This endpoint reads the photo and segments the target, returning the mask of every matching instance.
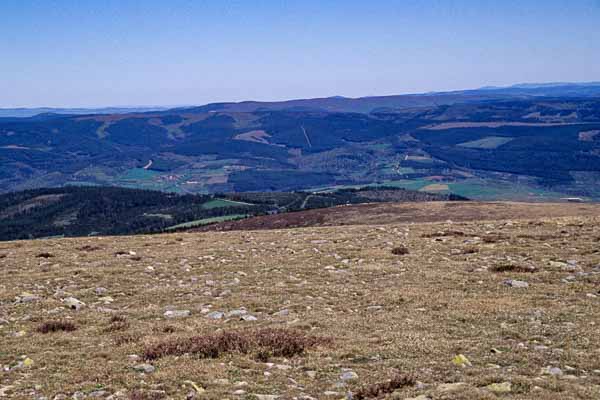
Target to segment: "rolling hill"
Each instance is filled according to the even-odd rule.
[[[478,199],[544,200],[572,196],[600,199],[600,155],[600,100],[597,85],[554,84],[550,85],[520,85],[508,88],[491,88],[472,91],[349,99],[340,97],[272,103],[247,102],[214,104],[198,107],[146,112],[80,115],[43,114],[27,118],[0,118],[0,192],[65,185],[111,185],[187,193],[205,193],[259,191],[329,190],[333,188],[381,185],[457,194]]]
[[[348,189],[322,193],[297,192],[237,193],[214,195],[183,195],[154,191],[112,187],[65,187],[31,190],[0,195],[0,240],[28,239],[49,237],[115,235],[165,232],[183,230],[260,215],[275,214],[352,204],[367,203],[466,200],[460,196],[429,193],[392,188],[366,189],[362,190]]]
[[[599,204],[574,204],[438,203],[398,204],[389,219],[390,207],[366,205],[353,215],[351,225],[273,230],[50,239],[0,243],[0,364],[2,368],[1,395],[8,399],[263,399],[479,399],[595,400],[600,394],[599,348],[600,301]],[[427,215],[436,215],[427,223],[421,223]]]

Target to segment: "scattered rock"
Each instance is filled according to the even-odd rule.
[[[105,397],[109,394],[107,391],[103,390],[96,390],[89,393],[88,393],[87,397],[98,398]]]
[[[340,379],[343,381],[355,380],[358,379],[358,375],[353,371],[345,371],[347,372],[343,372],[340,376]]]
[[[167,310],[163,315],[167,318],[171,319],[178,318],[184,318],[189,317],[191,313],[190,310]]]
[[[507,393],[511,392],[512,388],[512,386],[510,382],[504,382],[500,383],[493,383],[489,385],[486,386],[486,389],[490,391],[498,394]]]
[[[441,384],[436,387],[436,390],[440,392],[445,393],[457,391],[467,387],[467,384],[462,382],[457,382],[459,383],[451,383]]]
[[[106,294],[108,291],[109,290],[103,287],[98,287],[96,288],[95,289],[95,294],[100,296]]]
[[[505,281],[504,280],[504,284],[510,287],[515,288],[528,288],[529,286],[528,282],[510,279]]]
[[[224,312],[214,311],[207,314],[206,313],[206,317],[210,319],[217,320],[222,319],[224,316]]]
[[[391,397],[392,399],[403,400],[431,400],[430,396],[424,395],[420,395],[415,397],[407,398],[403,396],[405,396],[403,392],[401,391],[396,391],[392,393]]]
[[[70,309],[78,311],[85,306],[85,303],[84,303],[77,299],[73,297],[68,297],[64,299],[63,298],[63,303]]]
[[[28,292],[24,292],[17,296],[16,301],[18,303],[29,303],[37,301],[41,298],[40,297],[34,294]]]
[[[237,309],[231,311],[226,314],[226,318],[242,317],[243,316],[249,313],[244,309]]]
[[[148,373],[152,373],[155,371],[155,367],[153,365],[146,363],[142,364],[139,364],[133,367],[133,369],[139,372]]]
[[[290,312],[289,309],[283,309],[277,312],[273,313],[273,316],[280,317],[284,316],[288,316]]]
[[[546,375],[559,376],[563,375],[563,371],[560,368],[556,367],[546,367],[542,369],[542,374]]]

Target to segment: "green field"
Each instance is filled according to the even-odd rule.
[[[476,140],[462,143],[457,145],[462,147],[478,149],[495,149],[513,140],[513,138],[495,136],[491,136]]]
[[[212,200],[211,200],[206,203],[202,204],[202,208],[205,209],[209,209],[229,207],[242,206],[247,206],[252,205],[251,203],[247,203],[234,201],[225,199],[214,199]]]
[[[385,181],[381,183],[362,185],[341,185],[337,186],[317,188],[310,190],[314,192],[329,192],[342,189],[355,189],[367,187],[380,187],[384,186],[389,187],[401,188],[409,190],[421,190],[429,185],[439,183],[448,185],[449,189],[446,193],[451,193],[469,198],[473,200],[490,201],[498,200],[513,201],[553,201],[568,196],[567,194],[543,189],[530,185],[499,181],[485,181],[478,179],[470,179],[453,182],[439,182],[422,179],[416,179],[414,180],[395,180]]]
[[[148,170],[141,168],[134,168],[127,171],[118,178],[120,180],[128,181],[149,180],[160,174],[159,172]]]
[[[249,216],[246,214],[232,214],[234,215],[229,215],[202,219],[179,224],[166,228],[166,230],[173,230],[181,228],[187,228],[206,225],[214,223],[240,219],[246,218]]]

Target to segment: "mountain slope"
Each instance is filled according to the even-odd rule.
[[[14,118],[0,119],[0,191],[64,185],[113,185],[189,193],[210,193],[236,191],[301,190],[376,183],[430,191],[451,192],[482,199],[543,199],[573,196],[600,198],[600,188],[594,184],[600,176],[600,100],[595,98],[544,97],[467,101],[468,96],[456,95],[460,102],[444,105],[395,108],[393,103],[379,103],[376,97],[369,107],[380,107],[373,113],[357,113],[301,110],[297,108],[260,111],[217,111],[206,108],[182,109],[144,113],[70,116],[46,115],[21,119]],[[332,102],[349,100],[336,98]]]
[[[541,400],[598,399],[600,380],[598,370],[600,286],[598,247],[600,228],[599,205],[544,206],[545,212],[529,215],[529,219],[511,219],[513,215],[526,215],[538,205],[469,203],[474,215],[487,216],[484,224],[481,219],[453,223],[456,208],[467,214],[463,204],[421,203],[402,210],[408,220],[414,207],[418,214],[434,214],[442,206],[447,216],[437,223],[404,223],[386,218],[387,210],[375,205],[375,212],[364,212],[367,224],[282,230],[58,239],[0,243],[0,365],[4,366],[0,389],[9,399],[101,398],[134,399],[236,398],[287,399],[395,398]],[[265,346],[256,346],[256,335]],[[401,384],[389,385],[391,377]]]
[[[317,194],[300,192],[288,193],[283,192],[263,193],[238,193],[214,196],[202,195],[179,195],[171,193],[111,187],[66,187],[58,188],[31,190],[0,195],[0,240],[28,239],[55,236],[87,236],[150,233],[179,230],[258,215],[273,214],[359,203],[466,200],[457,196],[384,188],[376,190],[345,190]]]

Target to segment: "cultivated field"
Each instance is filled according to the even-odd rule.
[[[16,399],[124,398],[137,399],[364,399],[368,398],[419,399],[599,399],[600,391],[600,206],[575,204],[545,205],[457,203],[422,203],[410,205],[381,205],[334,208],[332,215],[348,208],[346,225],[273,230],[167,234],[150,236],[78,238],[0,243],[0,397]]]

